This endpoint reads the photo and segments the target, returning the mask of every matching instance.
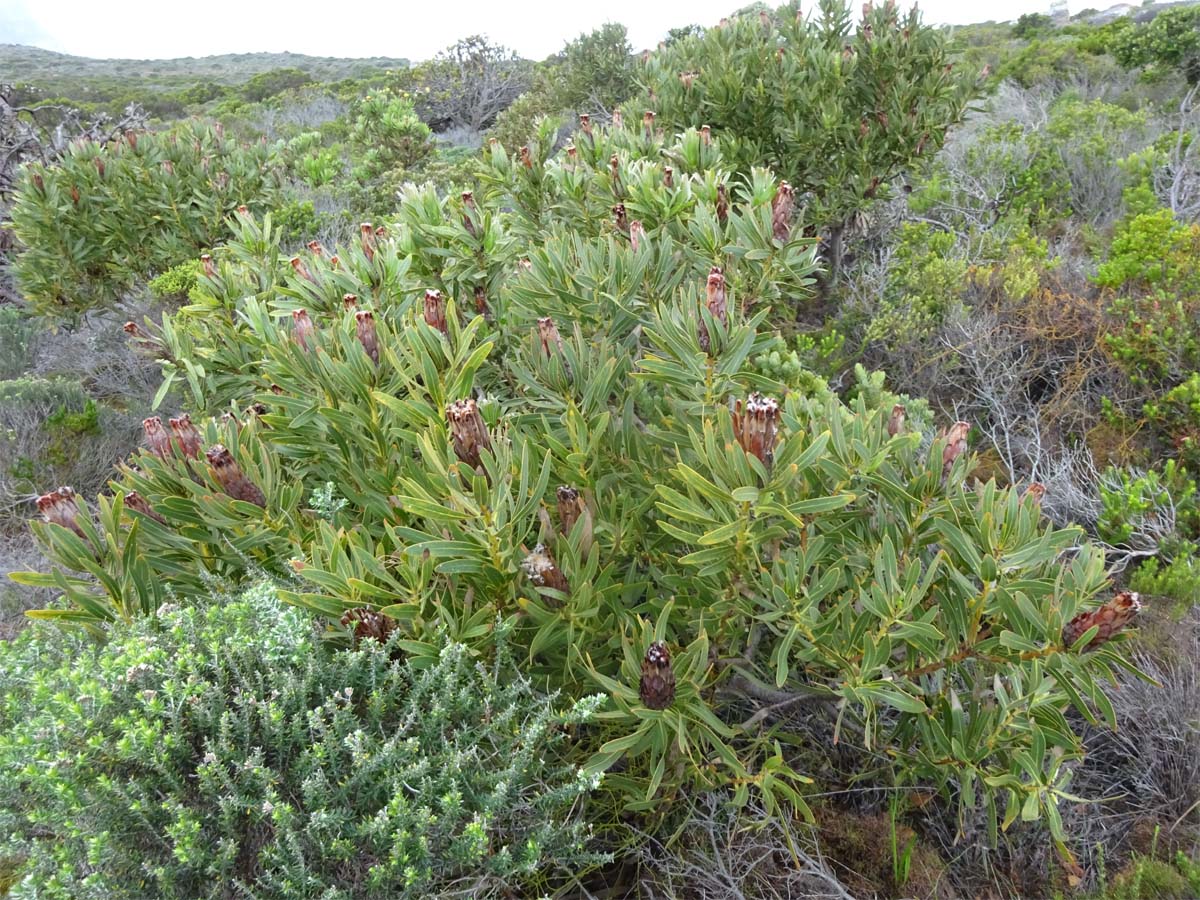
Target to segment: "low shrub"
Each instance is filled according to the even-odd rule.
[[[493,663],[477,662],[460,644],[444,643],[421,669],[398,659],[399,644],[364,638],[352,649],[331,650],[320,643],[307,614],[281,605],[262,585],[227,604],[173,610],[112,631],[105,645],[33,628],[0,649],[0,859],[23,860],[11,898],[264,898],[327,897],[530,896],[603,858],[587,850],[588,830],[573,810],[599,780],[559,761],[559,751],[592,716],[600,698],[586,698],[567,706],[537,694],[515,671],[500,634]]]

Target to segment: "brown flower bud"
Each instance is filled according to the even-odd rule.
[[[307,247],[315,256],[319,258],[323,257],[325,251],[320,242],[316,240],[312,240],[307,243]]]
[[[315,284],[315,280],[305,263],[299,256],[293,256],[290,261],[292,267],[297,275]]]
[[[131,149],[136,149],[137,143],[137,134],[131,130],[125,132],[124,136],[128,144]]]
[[[663,185],[668,188],[673,188],[673,168],[669,166],[665,166],[663,172]]]
[[[772,203],[772,223],[774,238],[782,242],[787,242],[790,236],[791,220],[794,207],[794,191],[788,182],[784,181],[778,185],[777,191]]]
[[[376,227],[374,232],[377,239],[384,239],[387,235],[387,229],[385,225],[381,225]]]
[[[345,293],[342,298],[344,310],[348,312],[353,311],[357,309],[357,303],[358,299],[356,294],[350,293]]]
[[[335,271],[340,268],[340,260],[339,256],[335,254],[330,257],[329,262],[331,269]]]
[[[152,508],[146,500],[136,491],[129,491],[125,496],[123,501],[125,508],[135,511],[163,525],[167,524],[166,520]]]
[[[104,160],[97,156],[94,161],[98,174],[102,179],[104,177],[106,168]]]
[[[426,290],[424,298],[424,320],[428,325],[444,334],[448,334],[444,302],[441,292],[435,289]]]
[[[536,586],[549,588],[567,594],[570,589],[569,584],[565,576],[557,566],[549,550],[542,544],[538,544],[522,563],[522,568],[526,575]]]
[[[725,183],[718,183],[717,188],[716,215],[718,220],[721,225],[725,225],[728,218],[728,201]]]
[[[537,319],[538,334],[542,350],[545,356],[549,358],[557,354],[561,356],[564,351],[563,341],[551,317],[547,316]]]
[[[561,531],[564,536],[570,536],[577,522],[583,522],[580,534],[579,550],[582,554],[587,555],[593,541],[593,521],[591,512],[580,492],[574,488],[565,485],[558,487],[556,492]]]
[[[380,353],[378,338],[373,314],[369,311],[361,310],[355,313],[356,329],[358,339],[373,363],[378,364]]]
[[[917,156],[921,156],[925,147],[929,137],[929,133],[926,132],[921,135],[915,148],[914,154]]]
[[[532,261],[527,258],[522,258],[517,262],[518,271],[526,271],[524,272],[532,271]]]
[[[343,614],[340,621],[343,626],[352,630],[355,641],[370,639],[384,644],[393,632],[398,628],[398,623],[390,617],[369,608],[364,607],[348,610]]]
[[[711,145],[712,138],[711,137],[711,130],[710,126],[706,124],[707,125],[702,125],[699,132],[702,146],[706,147]]]
[[[610,178],[614,195],[619,200],[623,192],[620,175],[620,167],[618,155],[614,153],[609,159]]]
[[[567,168],[574,170],[578,162],[578,151],[574,144],[566,146],[567,160]]]
[[[152,416],[143,420],[143,426],[146,446],[148,450],[164,460],[171,455],[171,439],[164,428],[160,417]]]
[[[74,205],[78,206],[81,196],[80,192],[77,186],[72,185],[70,192]]]
[[[679,72],[679,78],[686,90],[690,90],[698,75],[698,73],[694,71]]]
[[[292,312],[293,322],[293,328],[292,337],[303,350],[310,351],[315,348],[316,331],[315,326],[305,309],[299,309]]]
[[[467,398],[452,403],[447,407],[446,414],[450,429],[454,451],[459,460],[474,469],[480,466],[482,451],[491,449],[491,442],[487,427],[479,411],[475,399]]]
[[[189,415],[185,413],[179,417],[170,419],[169,423],[175,442],[185,457],[196,459],[200,457],[202,442],[201,434],[191,420]]]
[[[906,417],[906,409],[904,405],[900,404],[895,404],[888,421],[887,428],[889,437],[894,437],[903,431]]]
[[[229,497],[265,508],[265,497],[259,487],[249,480],[227,448],[218,444],[208,449],[206,456],[215,478]]]
[[[532,156],[528,146],[522,146],[519,151],[522,164],[527,169],[533,170],[533,163]]]
[[[770,17],[768,13],[764,10],[759,9],[759,17],[760,23],[763,27],[770,28]]]
[[[242,216],[249,216],[249,211],[246,205],[242,204],[237,207],[236,210],[237,213]]]
[[[735,401],[732,420],[735,439],[745,452],[759,459],[768,470],[773,464],[780,410],[776,400],[753,392],[747,399],[744,405],[741,400]]]
[[[476,310],[479,315],[488,316],[489,309],[486,292],[483,284],[476,284],[474,288],[474,297]]]
[[[967,437],[971,427],[969,423],[962,421],[957,421],[949,430],[946,435],[947,444],[943,452],[943,474],[948,474],[954,463],[967,450]]]
[[[580,125],[582,132],[590,137],[593,133],[589,115],[585,113],[581,113],[579,116]]]
[[[706,284],[706,299],[705,304],[711,316],[725,327],[728,323],[724,277],[720,266],[712,266]],[[699,342],[701,349],[708,353],[711,348],[711,340],[706,323],[701,319],[699,326]]]
[[[34,172],[31,177],[35,186],[39,192],[44,192],[44,180],[42,174],[38,172]]]
[[[275,383],[272,383],[269,388],[272,393],[276,395],[281,395],[285,393],[284,389],[279,385]]]
[[[676,684],[669,651],[662,641],[654,641],[648,648],[643,659],[639,687],[639,696],[642,702],[647,708],[657,710],[665,709],[674,701]]]
[[[612,207],[615,223],[617,228],[622,231],[628,231],[629,227],[626,215],[626,209],[623,203],[618,203]]]
[[[874,176],[868,188],[864,192],[864,197],[870,199],[875,197],[879,186],[881,182],[880,176]]]
[[[205,277],[212,279],[216,277],[216,268],[212,256],[209,254],[202,254],[200,257]]]
[[[77,520],[83,514],[75,497],[75,491],[70,487],[64,486],[37,497],[37,506],[45,521],[69,529],[81,538],[86,539],[86,535]]]
[[[619,106],[613,109],[612,117],[611,128],[615,130],[623,129],[623,115]]]
[[[1128,591],[1122,591],[1097,609],[1077,615],[1064,626],[1061,637],[1064,647],[1070,647],[1086,632],[1095,625],[1099,629],[1094,638],[1082,649],[1086,651],[1095,649],[1109,640],[1133,620],[1142,607],[1139,593]]]
[[[644,237],[644,226],[640,220],[635,220],[629,223],[629,233],[631,246],[634,252],[637,252],[640,246],[641,239]]]
[[[474,222],[474,218],[477,213],[477,207],[473,198],[473,192],[469,191],[463,191],[461,197],[464,209],[462,221],[465,230],[474,238],[477,234],[476,226]]]
[[[645,140],[653,140],[654,136],[654,131],[655,113],[647,109],[643,115],[643,129]]]
[[[1021,497],[1021,502],[1023,503],[1028,500],[1030,502],[1037,505],[1041,504],[1046,492],[1046,488],[1042,483],[1036,482],[1032,482],[1024,490]]]
[[[368,261],[373,260],[376,248],[376,237],[372,223],[368,222],[360,223],[360,245]]]

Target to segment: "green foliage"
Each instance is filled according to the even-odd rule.
[[[186,298],[196,286],[202,269],[200,259],[190,259],[171,267],[150,281],[148,285],[149,289],[154,296],[163,299],[169,299],[178,300]]]
[[[610,22],[569,42],[553,61],[553,73],[550,79],[556,108],[581,112],[607,111],[627,100],[635,91],[633,50],[629,42],[625,26]]]
[[[1100,490],[1102,507],[1097,526],[1100,537],[1112,545],[1126,545],[1147,520],[1159,521],[1168,510],[1177,532],[1174,540],[1200,538],[1200,502],[1195,481],[1173,460],[1168,460],[1161,471],[1151,470],[1143,472],[1110,469],[1102,480]],[[1168,552],[1173,548],[1164,545],[1163,550]]]
[[[784,393],[751,362],[772,344],[768,307],[807,296],[815,267],[815,241],[771,222],[779,184],[763,169],[729,188],[723,216],[716,211],[724,145],[690,129],[671,144],[633,128],[596,128],[553,157],[550,128],[516,157],[494,144],[485,155],[475,197],[440,198],[432,189],[406,189],[395,222],[329,254],[282,259],[272,223],[240,216],[237,234],[187,307],[163,322],[163,339],[197,406],[232,415],[203,423],[199,444],[229,448],[220,469],[186,457],[182,446],[142,453],[78,519],[33,525],[56,570],[16,576],[22,583],[59,589],[63,603],[36,616],[92,626],[153,615],[167,597],[201,595],[209,583],[287,567],[301,583],[283,598],[335,620],[368,606],[393,620],[412,665],[435,665],[443,633],[483,660],[494,654],[498,621],[530,677],[577,700],[603,689],[606,707],[572,745],[589,772],[608,771],[602,803],[656,816],[664,796],[699,787],[732,786],[736,801],[803,807],[806,778],[783,748],[799,738],[746,705],[830,704],[838,710],[834,736],[885,752],[897,781],[930,785],[970,810],[985,801],[994,828],[1042,818],[1058,842],[1066,839],[1058,809],[1082,746],[1063,710],[1113,723],[1102,680],[1128,665],[1115,641],[1085,652],[1063,642],[1064,623],[1095,606],[1107,587],[1103,554],[1076,529],[1049,526],[1035,501],[994,483],[967,485],[970,455],[925,431],[887,428],[896,398],[863,371],[854,401],[789,392],[778,406],[753,398],[758,421],[730,414],[754,392]],[[651,642],[669,648],[673,696],[639,689]],[[334,493],[303,505],[332,482]]]
[[[1193,555],[1178,556],[1168,562],[1162,563],[1156,558],[1148,559],[1134,571],[1129,580],[1130,588],[1148,596],[1162,596],[1178,601],[1185,608],[1200,605],[1200,559]]]
[[[40,322],[21,307],[13,306],[0,306],[0,381],[17,378],[29,371],[33,367],[36,336],[44,329]]]
[[[922,339],[937,329],[950,313],[961,305],[961,299],[970,264],[958,252],[954,235],[935,229],[925,223],[907,223],[900,229],[884,296],[865,331],[867,341]]]
[[[241,146],[223,135],[220,127],[192,121],[162,133],[132,133],[108,146],[89,141],[73,144],[57,166],[28,165],[22,173],[12,214],[15,235],[22,248],[14,266],[19,287],[37,311],[56,318],[73,319],[94,308],[111,307],[142,280],[178,264],[226,237],[228,217],[240,204],[259,209],[276,198],[277,178],[270,164],[268,147],[260,144]]]
[[[279,68],[253,75],[241,88],[241,95],[247,102],[259,102],[285,92],[313,83],[311,76],[303,70],[296,68]]]
[[[1108,50],[1123,67],[1130,68],[1147,67],[1149,75],[1156,76],[1175,69],[1185,77],[1189,84],[1196,84],[1200,79],[1200,9],[1189,5],[1160,11],[1147,23],[1134,25],[1116,32],[1107,43]]]
[[[367,94],[355,107],[348,143],[353,160],[351,175],[356,184],[353,205],[367,215],[387,215],[395,208],[396,193],[403,180],[412,178],[412,170],[421,166],[436,151],[431,130],[418,116],[411,102],[404,97],[384,92]]]
[[[494,662],[476,663],[463,645],[439,641],[420,667],[397,660],[399,646],[364,638],[355,649],[329,650],[319,646],[307,614],[280,606],[270,589],[261,587],[225,604],[161,611],[160,617],[113,630],[103,645],[30,629],[0,651],[0,858],[24,859],[12,898],[192,898],[240,895],[282,899],[302,896],[423,898],[467,890],[474,897],[533,896],[567,873],[600,860],[586,849],[588,832],[573,811],[599,780],[561,760],[572,734],[592,720],[600,697],[565,705],[537,694],[518,673],[499,633]]]
[[[328,213],[317,213],[313,201],[293,199],[279,206],[271,215],[277,231],[277,238],[283,246],[294,247],[301,245],[332,223],[334,217]]]
[[[1013,26],[1011,31],[1012,37],[1019,39],[1029,39],[1039,32],[1044,31],[1052,27],[1052,20],[1048,15],[1037,13],[1028,13],[1020,16]]]
[[[655,110],[657,126],[671,132],[707,124],[721,137],[725,158],[742,173],[757,165],[769,166],[801,194],[811,193],[811,220],[825,226],[837,226],[876,197],[883,196],[892,177],[940,148],[948,127],[959,121],[980,87],[977,73],[953,69],[942,31],[923,25],[915,8],[901,21],[891,4],[868,7],[866,18],[855,28],[847,5],[841,0],[823,0],[813,12],[802,17],[792,5],[772,13],[740,15],[699,35],[681,38],[650,57],[641,74],[648,93],[631,108]]]

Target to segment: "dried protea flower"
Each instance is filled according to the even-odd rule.
[[[448,333],[444,302],[441,292],[435,289],[430,289],[425,292],[423,309],[425,322],[431,327],[445,334]]]
[[[242,423],[233,412],[227,411],[222,414],[220,420],[223,426],[231,426],[235,429],[241,429]]]
[[[126,334],[137,344],[139,349],[149,351],[159,351],[162,347],[161,342],[157,340],[143,330],[134,321],[129,321],[124,324],[123,329]]]
[[[527,169],[533,169],[533,164],[532,156],[528,146],[522,146],[519,151],[522,164]]]
[[[104,177],[106,168],[104,160],[98,157],[97,156],[94,160],[98,175],[102,178]]]
[[[373,260],[377,244],[374,229],[372,223],[368,222],[360,223],[360,245],[368,261]]]
[[[1098,634],[1082,649],[1086,651],[1094,649],[1106,642],[1130,623],[1141,609],[1140,594],[1130,591],[1123,591],[1097,609],[1077,615],[1065,625],[1061,636],[1064,646],[1070,647],[1086,632],[1094,626],[1098,627]]]
[[[82,512],[75,497],[75,491],[70,487],[64,486],[37,497],[37,503],[38,509],[46,522],[61,526],[72,531],[81,538],[87,539],[84,532],[77,521]]]
[[[876,118],[882,130],[886,132],[889,126],[889,117],[885,111],[878,111],[876,114]]]
[[[655,113],[650,110],[646,110],[643,115],[643,129],[645,140],[653,140],[654,136],[654,131]]]
[[[306,245],[309,250],[316,256],[319,258],[324,256],[324,249],[320,242],[316,240],[310,240]]]
[[[465,229],[473,238],[477,235],[474,218],[477,212],[477,208],[471,191],[464,191],[461,195],[464,211],[462,222]]]
[[[387,229],[385,225],[380,225],[375,228],[374,232],[376,239],[384,239],[387,235]]]
[[[578,521],[583,523],[580,534],[579,551],[586,556],[593,542],[593,525],[592,514],[581,493],[574,488],[564,485],[559,487],[556,492],[561,531],[563,535],[570,536]]]
[[[200,457],[202,442],[201,434],[191,420],[189,414],[185,413],[176,418],[170,418],[169,424],[177,446],[186,457],[195,459]]]
[[[1034,504],[1040,505],[1046,493],[1046,488],[1041,482],[1032,482],[1024,490],[1021,497],[1022,502],[1028,501]]]
[[[864,192],[864,197],[869,199],[874,198],[881,183],[881,180],[879,176],[874,176],[868,188]]]
[[[214,477],[228,495],[232,498],[253,504],[265,508],[265,497],[259,487],[249,480],[227,448],[218,444],[209,448],[206,455],[213,472]]]
[[[489,309],[485,287],[481,284],[476,284],[474,288],[474,297],[477,314],[484,316],[488,316]]]
[[[914,151],[914,155],[921,156],[929,138],[929,133],[925,132],[920,137]]]
[[[791,226],[791,219],[794,207],[794,191],[788,182],[782,181],[779,185],[772,203],[772,224],[774,237],[781,242],[785,242],[789,239]]]
[[[345,293],[342,298],[344,310],[348,312],[356,310],[357,308],[358,296],[352,293]]]
[[[148,450],[164,460],[171,455],[171,441],[167,432],[164,428],[161,419],[157,415],[143,419],[143,426],[146,446]]]
[[[472,468],[477,468],[481,463],[481,451],[491,449],[491,440],[485,423],[474,399],[467,398],[451,403],[447,408],[446,413],[451,433],[453,448],[458,459]]]
[[[42,174],[38,172],[34,172],[32,175],[32,181],[39,192],[44,192],[44,180]]]
[[[355,313],[356,331],[358,339],[373,363],[378,364],[380,354],[378,338],[373,314],[369,311],[361,310]]]
[[[675,677],[672,666],[670,654],[664,642],[656,640],[648,647],[642,663],[639,687],[639,698],[648,709],[663,710],[671,704],[675,696]]]
[[[81,196],[80,192],[77,186],[72,185],[70,192],[74,205],[78,206]]]
[[[711,129],[709,125],[702,125],[699,132],[702,146],[706,147],[711,145]]]
[[[860,122],[858,133],[860,140],[865,139],[869,133],[870,129],[870,125],[866,117],[863,117]]]
[[[585,113],[579,114],[580,125],[582,132],[590,137],[593,133],[589,115]]]
[[[330,256],[329,262],[330,268],[335,271],[340,268],[340,258],[337,254]]]
[[[557,566],[549,550],[542,544],[538,544],[522,563],[522,568],[526,575],[535,585],[552,589],[565,593],[569,593],[569,584],[565,576]]]
[[[623,129],[623,115],[619,106],[613,109],[611,127],[613,129]]]
[[[292,267],[296,274],[309,281],[315,283],[315,280],[305,263],[299,256],[293,256],[290,261]]]
[[[342,625],[351,629],[355,640],[360,641],[368,638],[384,644],[397,627],[397,622],[388,616],[369,608],[364,607],[348,610],[343,614],[340,621]]]
[[[218,121],[213,124],[213,131],[218,139],[223,139],[224,133],[223,125]]]
[[[768,470],[773,464],[780,410],[778,403],[775,399],[752,392],[743,406],[742,400],[735,401],[732,419],[735,438],[741,447],[749,454],[759,459]]]
[[[619,200],[622,194],[622,188],[620,176],[620,167],[618,155],[614,153],[610,158],[609,163],[610,175],[614,196]]]
[[[631,246],[634,252],[637,252],[640,246],[641,239],[644,237],[644,226],[640,220],[635,220],[629,223],[629,233]]]
[[[302,349],[309,351],[315,347],[316,329],[306,310],[304,308],[293,311],[293,338]]]
[[[137,133],[131,130],[125,132],[124,136],[128,144],[131,149],[136,149],[137,143]]]
[[[571,144],[566,147],[567,159],[567,168],[574,170],[578,162],[578,152],[575,145]]]
[[[211,279],[216,277],[216,268],[212,256],[206,253],[201,255],[200,258],[205,276]]]
[[[665,166],[663,172],[663,185],[668,188],[673,188],[673,168],[669,166]]]
[[[564,351],[563,341],[551,317],[547,316],[537,319],[538,336],[543,353],[548,358],[557,355],[561,356]]]
[[[626,214],[626,209],[623,203],[617,203],[612,208],[615,224],[618,229],[622,231],[628,231],[629,226]]]
[[[710,270],[706,284],[706,299],[705,304],[711,316],[724,326],[728,326],[728,320],[724,277],[720,266],[713,266]],[[707,352],[711,349],[711,340],[706,323],[702,319],[699,326],[699,341],[701,349]]]
[[[247,206],[243,204],[236,207],[236,212],[240,215],[244,217],[249,215],[249,210]]]
[[[722,225],[726,224],[728,217],[728,200],[725,183],[719,183],[717,186],[716,215],[719,222]]]
[[[524,272],[532,271],[532,261],[528,258],[522,258],[517,262],[518,271],[526,271]]]
[[[967,450],[967,437],[971,427],[969,423],[962,421],[957,421],[949,430],[946,436],[947,443],[943,453],[943,472],[948,474],[955,461]]]
[[[269,387],[269,389],[273,394],[277,395],[281,395],[285,393],[283,387],[273,382]]]
[[[889,437],[894,437],[903,431],[906,417],[906,407],[902,404],[894,404],[894,406],[888,421],[887,428]]]
[[[146,500],[136,491],[129,491],[124,498],[124,506],[128,509],[135,511],[152,519],[162,525],[167,525],[166,520],[152,508]]]
[[[981,71],[979,77],[980,82],[987,80],[991,73],[991,69],[990,64],[986,64]]]
[[[686,90],[690,90],[698,75],[698,73],[694,71],[679,72],[679,78]]]

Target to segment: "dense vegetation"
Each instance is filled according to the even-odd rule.
[[[1016,896],[1189,897],[1200,891],[1200,497],[1200,185],[1193,156],[1195,7],[1097,25],[1035,17],[948,32],[887,4],[855,17],[837,0],[810,9],[750,7],[709,28],[680,28],[639,59],[618,24],[581,36],[539,64],[472,36],[420,64],[329,81],[332,72],[274,69],[161,105],[116,112],[3,95],[12,242],[6,283],[22,303],[0,308],[0,500],[8,519],[4,607],[37,620],[0,649],[0,888],[14,897],[201,896]]]

